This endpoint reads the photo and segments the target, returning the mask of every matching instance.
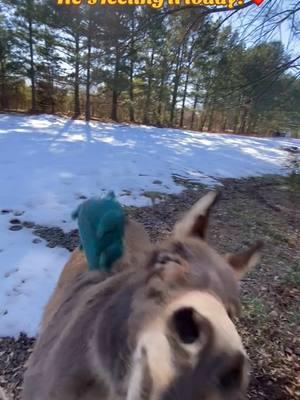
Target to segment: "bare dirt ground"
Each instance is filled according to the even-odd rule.
[[[221,197],[212,214],[209,237],[210,242],[222,252],[237,251],[258,239],[263,239],[265,243],[262,259],[258,267],[243,280],[241,287],[243,302],[243,314],[237,322],[252,363],[252,379],[247,399],[254,400],[285,400],[300,399],[300,342],[300,316],[299,312],[300,298],[300,175],[293,175],[285,178],[272,176],[242,180],[226,180],[221,191]],[[197,200],[207,189],[201,186],[185,182],[186,190],[180,195],[163,196],[163,201],[150,207],[140,208],[128,208],[128,213],[143,223],[154,241],[158,240],[170,231],[178,216]],[[21,335],[19,339],[4,338],[0,339],[0,386],[4,387],[15,399],[19,399],[25,363],[34,343],[34,339]],[[62,245],[70,250],[77,245],[77,235],[75,231],[65,234],[57,228],[31,227],[37,235],[48,240],[49,246]]]

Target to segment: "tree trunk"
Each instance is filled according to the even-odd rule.
[[[177,102],[177,98],[179,85],[181,75],[182,61],[183,55],[183,51],[180,47],[179,52],[177,58],[176,68],[175,69],[174,84],[172,98],[170,116],[170,125],[173,126],[174,124],[174,120],[176,112],[175,111]]]
[[[200,132],[202,132],[206,123],[207,117],[207,113],[206,111],[202,111],[199,124],[199,128],[198,128]]]
[[[249,113],[247,126],[246,131],[247,134],[252,134],[254,133],[256,128],[257,122],[258,119],[256,115],[252,113]]]
[[[194,125],[195,118],[196,112],[196,110],[198,103],[199,98],[198,94],[196,94],[194,100],[192,114],[191,120],[190,129],[193,129]]]
[[[191,121],[190,129],[193,129],[195,117],[197,107],[199,99],[199,88],[200,84],[199,80],[198,80],[195,87],[196,93],[194,99],[192,114]]]
[[[6,109],[7,107],[7,101],[6,84],[6,80],[5,82],[6,76],[6,71],[5,62],[6,61],[2,60],[1,65],[1,95],[0,99],[1,109]]]
[[[222,126],[222,128],[221,128],[224,133],[225,133],[225,132],[227,128],[227,116],[225,115],[223,119]]]
[[[117,87],[118,80],[119,74],[119,66],[120,58],[119,49],[118,45],[116,45],[115,50],[116,54],[116,58],[114,72],[113,84],[112,97],[112,102],[111,119],[115,121],[118,121],[118,97],[119,95]]]
[[[74,89],[74,118],[78,117],[80,114],[80,107],[79,88],[80,84],[79,79],[80,55],[79,57],[80,47],[80,41],[79,32],[76,32],[75,37],[75,68]]]
[[[186,103],[187,92],[188,84],[189,80],[190,70],[192,63],[193,48],[193,44],[192,43],[188,54],[188,60],[186,76],[184,87],[183,97],[182,102],[182,106],[180,120],[180,127],[183,127],[184,117],[185,101]]]
[[[189,78],[189,70],[186,75],[186,77],[184,87],[183,97],[182,101],[182,105],[180,117],[180,127],[183,127],[184,117],[185,101],[186,103],[187,90]]]
[[[132,16],[131,23],[131,32],[130,53],[130,68],[129,79],[130,83],[129,88],[129,101],[130,99],[129,106],[129,117],[131,122],[135,122],[134,107],[134,85],[133,81],[134,73],[134,57],[135,53],[134,44],[135,26],[135,22],[134,11]]]
[[[129,97],[130,101],[129,106],[129,117],[131,122],[135,122],[134,107],[134,93],[133,74],[134,66],[134,62],[131,58],[130,63],[130,78]]]
[[[116,90],[113,90],[112,99],[112,107],[111,118],[112,120],[117,122],[118,121],[117,108],[118,98],[118,94]]]
[[[201,114],[199,126],[199,131],[203,131],[204,127],[206,123],[209,109],[209,90],[207,90],[205,96],[203,104],[203,110]]]
[[[208,132],[211,132],[213,128],[214,116],[214,107],[212,106],[211,105],[210,110],[208,116]],[[213,102],[212,104],[214,104]]]
[[[238,108],[236,108],[235,114],[234,116],[233,125],[232,129],[235,134],[238,133],[238,128],[240,113],[240,109]]]
[[[51,92],[51,113],[54,114],[55,112],[55,94],[54,77],[54,70],[50,66],[49,73],[50,86]]]
[[[239,133],[241,134],[245,134],[246,132],[246,127],[248,115],[249,110],[247,105],[244,105],[243,108],[242,112],[241,121],[239,129]]]
[[[162,70],[160,80],[160,84],[158,102],[158,108],[157,112],[158,116],[158,121],[157,121],[159,125],[162,125],[164,121],[163,108],[164,93],[166,77],[167,75],[167,64],[164,59],[162,67]]]
[[[85,113],[85,117],[86,121],[90,121],[91,116],[90,97],[90,87],[91,83],[90,79],[91,61],[91,56],[92,26],[92,21],[90,13],[89,14],[88,28],[87,35],[87,64],[86,69],[87,67],[86,88],[86,100]]]
[[[33,35],[32,18],[31,11],[33,10],[29,9],[34,6],[32,5],[30,1],[28,5],[29,10],[28,25],[29,42],[30,56],[30,70],[31,90],[31,112],[36,112],[36,93],[35,74],[34,56],[33,43]]]
[[[152,74],[154,59],[154,48],[152,48],[149,70],[148,75],[148,82],[147,86],[146,99],[144,111],[143,123],[145,124],[149,124],[149,111],[151,99],[152,92],[152,88],[153,72]]]

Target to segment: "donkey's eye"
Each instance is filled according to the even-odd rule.
[[[157,258],[156,263],[164,265],[171,262],[173,263],[180,264],[180,262],[179,258],[175,255],[167,253],[160,253]]]
[[[188,307],[187,308],[183,308],[175,312],[173,316],[173,321],[175,330],[181,341],[185,344],[192,344],[197,341],[200,335],[199,327],[195,319],[194,310]]]

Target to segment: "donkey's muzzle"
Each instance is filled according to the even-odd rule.
[[[231,400],[240,399],[248,384],[249,365],[247,356],[235,327],[222,304],[215,297],[208,293],[189,292],[176,300],[169,306],[167,334],[171,348],[172,355],[177,371],[175,380],[171,383],[162,400],[174,400],[178,399],[195,400]]]
[[[203,360],[199,361],[195,368],[187,369],[180,374],[171,384],[163,394],[160,400],[177,400],[181,399],[188,400],[240,400],[244,394],[246,389],[245,380],[245,375],[248,371],[248,362],[243,353],[239,353],[232,355],[224,354],[216,355],[213,357],[209,357]]]

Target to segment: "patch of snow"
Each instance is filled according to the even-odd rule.
[[[212,185],[218,183],[218,179],[228,177],[237,178],[272,173],[281,174],[288,154],[280,148],[300,144],[299,140],[276,138],[269,139],[217,134],[199,133],[184,130],[166,129],[144,126],[76,121],[47,115],[27,116],[0,114],[0,208],[24,211],[20,219],[46,225],[59,226],[65,230],[76,227],[69,217],[80,201],[82,195],[88,197],[102,194],[109,190],[114,190],[122,204],[139,206],[151,204],[151,199],[142,193],[147,192],[179,193],[183,188],[174,182],[173,175]],[[22,331],[30,335],[36,335],[42,311],[57,280],[59,274],[68,256],[68,252],[63,249],[48,249],[44,242],[32,244],[33,236],[29,230],[8,231],[11,214],[0,215],[0,335],[16,336]]]
[[[51,294],[55,286],[62,268],[69,256],[69,252],[61,248],[49,249],[42,240],[39,244],[32,244],[33,236],[29,230],[9,231],[9,220],[12,218],[10,214],[0,215],[0,332],[0,336],[18,336],[19,332],[24,332],[31,336],[36,336],[41,317],[41,313]]]

